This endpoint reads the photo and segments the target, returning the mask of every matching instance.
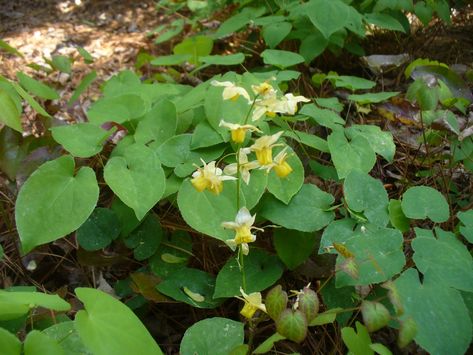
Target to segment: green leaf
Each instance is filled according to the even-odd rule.
[[[0,350],[1,348],[5,355],[21,355],[21,343],[16,336],[12,334],[6,330],[2,328],[0,328]]]
[[[82,47],[76,47],[76,48],[79,53],[84,59],[85,63],[89,64],[93,62],[94,60],[93,56],[86,50]]]
[[[60,144],[72,155],[76,157],[85,158],[91,157],[101,152],[105,140],[114,132],[110,131],[107,131],[98,126],[88,123],[77,123],[77,124],[52,127],[51,130],[54,140]]]
[[[85,347],[76,330],[73,321],[68,321],[64,322],[58,323],[46,329],[42,332],[50,338],[55,340],[59,342],[65,351],[67,355],[92,355]]]
[[[115,194],[126,204],[134,210],[136,215],[140,221],[146,214],[161,198],[165,190],[165,176],[159,160],[155,152],[146,146],[141,144],[136,143],[128,146],[122,155],[114,155],[106,164],[104,170],[104,178],[106,182]]]
[[[381,181],[372,177],[369,175],[355,170],[349,173],[344,182],[344,195],[349,208],[356,212],[363,213],[370,222],[382,227],[386,226],[389,220],[389,217],[387,209],[388,205],[388,195]]]
[[[234,65],[238,65],[244,62],[246,56],[242,53],[235,53],[237,54],[225,55],[220,55],[202,56],[198,59],[205,64],[210,65],[223,65],[227,66]]]
[[[24,351],[25,355],[46,355],[44,354],[53,355],[66,355],[61,345],[56,341],[52,339],[45,334],[41,332],[36,330],[32,330],[27,336],[24,343]]]
[[[425,26],[427,26],[431,20],[433,16],[433,9],[429,6],[423,1],[417,1],[414,6],[414,11],[416,15],[423,24]]]
[[[333,323],[336,319],[337,313],[344,310],[342,309],[344,308],[334,308],[329,310],[322,313],[319,313],[309,324],[309,326],[318,326],[326,324]]]
[[[71,106],[74,102],[78,100],[81,94],[90,86],[92,82],[96,79],[97,75],[95,70],[93,70],[82,78],[81,82],[78,84],[73,94],[70,98],[67,104],[69,106]]]
[[[462,223],[459,228],[461,234],[471,243],[473,243],[473,210],[471,209],[464,212],[458,212],[457,215],[458,218]]]
[[[376,352],[377,354],[384,355],[392,355],[392,353],[387,347],[380,343],[376,343],[374,344],[370,344],[370,348]]]
[[[344,108],[344,104],[341,103],[338,98],[334,97],[330,97],[328,98],[315,98],[315,101],[317,105],[323,108],[327,108],[339,113],[342,112]]]
[[[158,147],[168,139],[175,135],[177,127],[177,113],[175,104],[168,100],[161,100],[153,106],[153,107],[139,122],[134,135],[135,140],[137,143],[146,144],[153,142],[153,147]]]
[[[369,143],[365,138],[360,135],[357,135],[349,142],[342,131],[334,131],[328,136],[327,141],[335,168],[340,179],[344,178],[353,170],[369,173],[376,162],[376,156]]]
[[[275,342],[286,339],[286,338],[278,333],[275,333],[258,346],[253,352],[253,354],[263,354],[268,353],[273,347]]]
[[[423,219],[428,218],[437,223],[441,223],[447,221],[450,215],[449,206],[444,196],[434,188],[426,186],[418,186],[409,188],[404,194],[401,205],[403,211],[406,217],[414,219]]]
[[[367,300],[363,300],[361,307],[361,312],[363,319],[363,321],[367,328],[368,332],[373,332],[378,330],[386,326],[389,322],[391,317],[388,309],[381,303]]]
[[[269,192],[279,200],[287,204],[290,202],[293,197],[301,188],[304,182],[304,168],[298,156],[289,146],[286,151],[289,156],[286,161],[290,165],[293,170],[289,175],[283,178],[277,176],[277,174],[273,170],[269,172],[267,188]]]
[[[441,283],[434,277],[426,274],[421,284],[418,273],[415,269],[411,268],[402,273],[400,277],[394,282],[400,296],[405,312],[405,317],[411,317],[416,321],[418,331],[414,341],[431,354],[448,354],[457,355],[465,354],[470,344],[472,335],[472,325],[468,312],[460,292]]]
[[[223,139],[221,135],[213,129],[207,121],[203,120],[195,126],[190,145],[191,149],[196,149],[208,147],[216,145],[222,143]]]
[[[326,253],[330,253],[334,254],[338,253],[332,248],[334,242],[341,243],[343,244],[349,239],[353,236],[354,229],[356,224],[355,220],[348,218],[343,218],[332,222],[324,229],[320,243],[318,254]]]
[[[329,151],[327,143],[325,140],[315,135],[300,131],[295,130],[293,131],[285,131],[283,135],[291,138],[303,144],[319,151],[328,153]]]
[[[351,285],[366,285],[385,281],[400,272],[405,264],[405,257],[402,250],[403,240],[402,234],[397,230],[386,228],[382,228],[371,225],[367,225],[354,232],[350,238],[343,240],[336,238],[332,241],[342,244],[350,252],[354,255],[353,261],[357,269],[358,277],[356,278],[344,271],[343,266],[347,259],[340,254],[337,258],[337,266],[336,283],[337,287],[341,287]]]
[[[160,56],[150,61],[151,66],[152,65],[161,66],[170,66],[183,64],[184,62],[188,61],[192,58],[192,54],[176,54],[172,55],[168,55]]]
[[[146,328],[132,311],[125,305],[111,296],[98,290],[87,288],[76,288],[75,292],[78,298],[84,305],[85,309],[78,312],[75,319],[75,326],[84,344],[92,351],[94,355],[127,355],[137,353],[141,355],[156,355],[163,354],[158,346]]]
[[[195,150],[191,150],[192,138],[192,134],[182,134],[171,137],[167,140],[157,149],[157,153],[163,165],[166,166],[175,168],[175,172],[178,177],[186,177],[196,170],[196,166],[202,166],[202,162],[201,159],[208,162],[221,156],[225,148],[224,146],[215,146],[203,149]]]
[[[24,57],[23,54],[18,51],[18,50],[11,46],[6,42],[1,39],[0,40],[0,48],[4,50],[8,53],[16,55],[22,57]]]
[[[239,345],[243,344],[244,340],[244,324],[225,318],[215,317],[202,320],[194,324],[189,328],[185,332],[180,345],[180,355],[206,354],[219,355],[228,355],[232,349]]]
[[[300,114],[309,116],[314,122],[322,126],[327,127],[333,130],[338,130],[345,125],[345,121],[341,118],[339,114],[331,110],[327,109],[319,109],[316,105],[312,104],[307,104],[309,105],[304,105],[300,112]]]
[[[340,88],[344,88],[348,89],[352,91],[359,90],[367,90],[371,89],[376,86],[376,82],[359,77],[355,76],[349,76],[341,75],[343,76],[335,75],[327,75],[326,79],[328,79],[333,83],[335,87]]]
[[[215,308],[222,302],[213,298],[215,287],[215,277],[201,270],[188,268],[181,268],[175,272],[171,273],[166,279],[156,286],[157,290],[163,294],[174,299],[174,300],[183,302],[198,308]]]
[[[31,96],[19,85],[17,83],[11,82],[11,84],[15,89],[18,94],[25,100],[26,100],[31,107],[39,114],[46,117],[51,117],[35,99]]]
[[[251,171],[251,176],[250,181],[248,185],[244,182],[240,184],[240,188],[242,192],[245,197],[246,203],[246,208],[251,209],[257,205],[264,193],[266,189],[268,182],[268,174],[264,171],[259,169]]]
[[[20,112],[17,107],[15,103],[8,92],[0,87],[0,106],[2,109],[0,112],[0,121],[9,127],[19,132],[23,132],[20,116]]]
[[[303,313],[299,310],[287,309],[282,312],[280,316],[276,322],[276,326],[277,332],[292,341],[299,343],[304,340],[307,334],[307,320]]]
[[[223,192],[217,196],[208,191],[199,192],[194,188],[189,180],[185,180],[182,184],[178,193],[177,202],[182,216],[188,225],[197,231],[223,241],[234,238],[234,232],[221,226],[222,222],[230,221],[234,221],[237,211],[235,200],[236,198],[236,184],[233,180],[224,182]],[[246,203],[243,194],[240,194],[240,205],[245,207]]]
[[[125,204],[117,197],[115,196],[112,202],[111,208],[117,216],[119,220],[119,224],[121,227],[121,231],[120,236],[124,237],[128,236],[141,222],[137,219],[135,214],[133,210]]]
[[[123,123],[132,119],[139,118],[149,111],[149,102],[146,102],[142,97],[135,94],[127,94],[111,97],[104,97],[95,102],[88,111],[87,115],[91,123],[98,125],[111,121],[118,123]]]
[[[301,40],[301,44],[299,49],[299,53],[304,57],[306,63],[310,63],[314,59],[324,52],[329,43],[327,39],[319,31],[306,37]],[[274,24],[275,27],[278,24]]]
[[[314,250],[316,242],[316,235],[313,233],[306,233],[292,230],[282,229],[276,229],[273,234],[273,240],[274,246],[279,257],[290,270],[294,270],[298,266],[307,260]]]
[[[404,233],[408,231],[410,227],[410,221],[403,213],[401,205],[401,201],[395,199],[391,199],[388,206],[389,215],[390,221],[392,226]]]
[[[171,39],[181,33],[184,28],[185,22],[183,19],[177,19],[170,23],[169,25],[165,26],[165,30],[164,31],[160,31],[160,33],[155,40],[154,43],[157,44],[163,43]]]
[[[271,221],[288,229],[293,229],[304,232],[313,232],[321,229],[330,223],[334,217],[334,213],[328,210],[334,201],[333,196],[319,189],[316,185],[304,184],[298,192],[287,205],[271,196],[266,196],[261,203],[260,215]]]
[[[361,105],[363,105],[382,102],[387,100],[392,97],[399,95],[399,92],[381,92],[377,93],[355,94],[348,95],[348,100],[354,101]]]
[[[269,65],[273,65],[282,69],[296,65],[304,62],[306,60],[302,56],[296,53],[282,50],[266,49],[261,54],[264,63]]]
[[[259,249],[253,248],[248,255],[244,257],[244,266],[246,281],[246,288],[245,292],[249,293],[261,291],[273,285],[281,276],[283,271],[283,267],[277,257]],[[215,291],[213,295],[214,298],[232,297],[240,295],[240,288],[243,287],[242,274],[236,257],[231,257],[218,273],[216,282]]]
[[[72,63],[70,58],[62,55],[54,55],[56,56],[52,56],[52,66],[56,69],[64,73],[71,74],[71,67]]]
[[[212,52],[213,46],[213,41],[210,37],[206,36],[198,35],[200,36],[189,37],[185,39],[180,43],[174,46],[173,50],[174,54],[184,54],[191,55],[189,62],[192,64],[197,64],[201,61],[199,57],[208,56]]]
[[[80,227],[76,232],[77,240],[82,248],[88,251],[92,251],[99,250],[107,246],[119,236],[121,230],[120,222],[116,214],[113,210],[105,208],[96,208],[85,222]]]
[[[385,158],[388,162],[392,162],[394,158],[396,147],[394,143],[392,133],[383,131],[378,126],[370,125],[353,125],[345,129],[345,135],[350,139],[354,139],[357,135],[364,137],[369,143],[374,152],[380,155]]]
[[[39,81],[34,79],[20,71],[20,72],[15,73],[20,83],[26,90],[32,94],[41,98],[46,99],[52,100],[59,99],[58,93],[53,89]]]
[[[453,233],[444,231],[439,228],[435,228],[436,238],[432,231],[416,228],[416,237],[412,242],[412,247],[415,252],[413,258],[419,271],[437,279],[447,287],[452,287],[464,291],[473,292],[473,260],[471,254],[465,246]]]
[[[276,23],[271,23],[262,27],[262,35],[265,41],[269,48],[275,48],[279,43],[283,41],[286,36],[290,33],[292,28],[292,24],[288,22],[280,22]]]
[[[249,23],[254,19],[261,16],[266,13],[266,9],[263,7],[257,8],[249,7],[245,7],[241,12],[236,15],[229,18],[222,23],[216,32],[213,36],[215,38],[221,38],[231,34],[239,30]]]
[[[399,21],[395,18],[388,14],[380,13],[370,13],[364,15],[364,18],[367,23],[372,24],[384,29],[395,31],[405,32],[404,28]]]
[[[132,232],[125,240],[125,245],[130,248],[134,248],[134,258],[139,261],[144,260],[154,255],[160,244],[164,234],[157,216],[153,213],[148,215],[141,225]]]
[[[192,255],[192,238],[187,232],[177,231],[170,236],[169,239],[165,239],[160,245],[156,254],[148,262],[153,273],[162,278],[168,278],[170,274],[180,269],[185,267],[189,259]]]
[[[312,0],[305,5],[301,11],[304,15],[308,16],[313,25],[324,35],[326,39],[330,39],[331,35],[345,27],[347,25],[349,17],[349,7],[343,2],[339,0],[333,0],[329,1],[321,0]]]
[[[98,200],[99,190],[94,171],[88,167],[81,167],[74,177],[75,164],[72,156],[64,156],[40,166],[28,179],[21,188],[16,202],[15,217],[23,252],[27,253],[35,247],[58,239],[70,233],[78,228],[85,222],[92,212]]]
[[[374,353],[370,346],[371,344],[371,340],[369,334],[367,330],[361,323],[357,321],[356,324],[356,333],[353,328],[349,327],[342,328],[341,332],[343,341],[349,350],[351,354],[356,355],[373,355]]]

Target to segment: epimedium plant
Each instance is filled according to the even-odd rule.
[[[182,339],[181,354],[205,353],[219,344],[222,353],[266,353],[280,340],[303,341],[310,327],[339,321],[343,325],[354,311],[361,311],[364,325],[356,323],[356,331],[348,325],[342,329],[342,339],[353,354],[388,353],[381,343],[372,344],[369,334],[386,326],[399,329],[398,346],[405,347],[413,340],[431,354],[464,354],[471,340],[472,323],[470,318],[473,260],[460,236],[471,242],[472,217],[468,210],[458,215],[461,224],[455,233],[440,228],[452,217],[450,207],[442,193],[429,186],[410,186],[399,199],[390,199],[382,182],[369,175],[379,156],[389,162],[394,159],[395,149],[392,135],[373,125],[349,125],[341,115],[345,105],[338,100],[312,100],[280,89],[298,73],[287,71],[236,74],[230,71],[194,87],[178,84],[144,83],[133,73],[126,70],[108,80],[102,88],[103,96],[87,110],[88,122],[51,127],[52,138],[68,153],[42,164],[22,185],[16,203],[15,217],[23,254],[75,232],[80,246],[87,250],[100,250],[119,240],[132,250],[135,259],[147,262],[151,271],[161,278],[154,288],[161,294],[199,308],[214,308],[233,296],[243,301],[241,313],[249,327],[245,343],[244,323],[219,317],[206,319],[190,327]],[[123,347],[121,342],[111,345],[112,340],[123,336],[117,325],[135,333],[143,353],[160,353],[158,346],[129,309],[101,292],[80,288],[75,292],[85,307],[72,322],[68,319],[56,326],[82,343],[89,353],[106,354],[111,348],[118,354],[137,350]],[[168,233],[160,220],[160,205],[175,207],[195,233],[213,238],[229,251],[229,257],[216,275],[187,266],[192,252],[192,238],[185,232]],[[335,257],[335,275],[316,287],[287,292],[277,285],[264,296],[260,293],[279,281],[285,269],[293,270],[305,262],[317,247],[318,253]],[[309,154],[330,154],[333,178],[343,185],[343,197],[337,205],[332,194],[305,180]],[[14,113],[6,118],[16,117],[20,95],[40,113],[44,110],[31,96],[54,97],[51,91],[19,74],[19,84],[2,80],[0,93]],[[10,314],[7,306],[0,313],[6,320],[25,316],[30,304],[66,312],[69,306],[55,297],[32,292],[20,296],[2,290],[6,303],[19,310]],[[351,91],[348,100],[360,107],[396,96],[397,92],[375,94],[358,92],[375,87],[373,81],[331,74],[320,79]],[[44,343],[53,354],[68,350],[45,331],[32,330],[23,347],[26,354]],[[253,340],[258,326],[269,320],[275,323],[275,334],[256,347]],[[415,228],[412,241],[413,263],[406,264],[404,238],[417,221],[436,228]],[[19,353],[22,345],[11,333],[2,332],[3,341]],[[327,138],[311,135],[299,128],[303,125],[326,128]],[[101,181],[115,195],[109,204],[99,198]],[[258,246],[271,233],[276,256]],[[421,83],[408,96],[423,99]],[[460,101],[444,99],[453,106]]]

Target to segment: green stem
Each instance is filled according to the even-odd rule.
[[[242,285],[243,291],[247,292],[246,291],[246,275],[244,265],[244,255],[242,249],[240,245],[239,253],[238,258],[239,256],[239,263],[240,269],[242,276]]]

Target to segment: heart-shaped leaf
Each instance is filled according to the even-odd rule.
[[[433,188],[428,186],[417,186],[410,188],[404,193],[401,204],[402,209],[404,213],[408,218],[417,219],[423,219],[428,218],[437,223],[445,222],[449,217],[449,206],[444,196],[440,192]]]

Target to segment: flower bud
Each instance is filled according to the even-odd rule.
[[[307,287],[306,286],[298,296],[299,304],[298,309],[305,315],[308,323],[315,319],[318,314],[319,310],[319,300],[316,292]]]
[[[274,320],[276,321],[284,310],[285,310],[287,306],[288,299],[287,292],[283,291],[281,285],[277,285],[270,290],[266,296],[265,303],[268,315]]]
[[[307,329],[308,327],[306,318],[304,314],[299,310],[285,309],[281,314],[279,318],[276,323],[277,332],[292,341],[299,343],[304,340],[307,334]]]
[[[361,307],[361,311],[364,323],[370,333],[378,330],[382,328],[387,325],[391,317],[389,312],[387,308],[382,304],[378,302],[367,301],[363,301]]]
[[[417,325],[414,319],[412,318],[407,318],[407,319],[401,322],[401,325],[399,331],[398,341],[397,341],[399,348],[403,348],[409,344],[417,334]]]

